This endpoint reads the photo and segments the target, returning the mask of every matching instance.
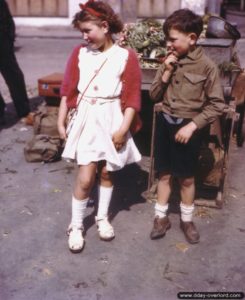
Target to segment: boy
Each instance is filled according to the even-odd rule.
[[[201,17],[187,9],[181,9],[176,11],[166,19],[163,28],[166,37],[168,54],[165,60],[158,70],[150,90],[150,95],[153,101],[162,101],[162,111],[156,117],[155,150],[155,168],[159,177],[157,196],[157,202],[155,206],[155,217],[150,239],[162,238],[171,225],[167,215],[168,201],[171,191],[171,176],[177,177],[180,184],[181,201],[180,206],[181,215],[180,226],[188,242],[193,244],[199,242],[199,234],[192,220],[194,208],[194,201],[195,189],[194,176],[198,161],[202,128],[216,119],[223,111],[225,106],[217,66],[204,53],[202,48],[195,45],[203,29],[203,23]]]

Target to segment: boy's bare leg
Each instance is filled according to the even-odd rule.
[[[160,173],[157,189],[157,203],[160,205],[164,206],[168,204],[169,196],[170,198],[171,188],[171,176],[170,174],[162,173],[161,175]]]
[[[193,205],[195,192],[195,184],[194,177],[189,177],[191,178],[184,178],[179,179],[180,187],[180,192],[182,203],[186,204],[185,205],[189,206]]]
[[[155,217],[152,232],[151,230],[150,238],[153,239],[157,239],[163,237],[168,229],[169,229],[171,225],[169,220],[167,216],[168,204],[169,197],[171,192],[171,174],[161,173],[159,177],[158,185],[157,190],[157,202],[155,206]]]
[[[194,177],[188,177],[190,178],[185,178],[179,179],[180,185],[181,204],[180,202],[181,217],[180,226],[183,231],[188,242],[193,243],[198,243],[200,237],[198,232],[192,220],[193,218],[194,207],[195,185]]]

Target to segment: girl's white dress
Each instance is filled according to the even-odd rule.
[[[94,75],[100,68],[104,62],[104,65],[90,85],[79,104],[77,114],[70,132],[69,133],[62,157],[66,159],[75,159],[78,165],[87,165],[91,162],[95,162],[105,160],[108,172],[118,170],[128,164],[141,161],[141,156],[129,132],[127,135],[127,141],[123,148],[119,151],[116,150],[112,140],[113,133],[118,130],[122,123],[123,117],[121,109],[120,96],[122,87],[121,76],[124,70],[128,56],[128,51],[114,44],[111,48],[104,52],[90,49],[86,47],[80,49],[79,56],[79,63],[80,77],[78,85],[79,94],[78,101],[86,88],[89,82]]]

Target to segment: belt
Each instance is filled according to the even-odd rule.
[[[94,104],[100,105],[113,102],[116,101],[120,101],[120,98],[118,97],[103,98],[93,97],[83,97],[82,101],[85,101],[92,105],[96,105]],[[80,98],[82,96],[78,95],[80,96],[79,98],[78,96],[78,101],[80,101]]]

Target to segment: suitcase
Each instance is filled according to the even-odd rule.
[[[39,96],[40,96],[44,97],[45,101],[46,101],[47,105],[57,106],[60,102],[60,91],[61,85],[64,75],[63,73],[53,73],[51,74],[38,79],[38,90]]]

